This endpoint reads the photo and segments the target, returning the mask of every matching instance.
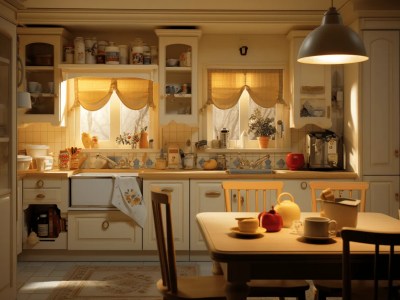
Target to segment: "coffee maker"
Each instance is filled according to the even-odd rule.
[[[307,165],[310,170],[338,170],[343,169],[343,148],[342,139],[337,136],[334,132],[328,130],[324,132],[311,132],[307,134],[306,139],[307,148],[306,151],[306,161]]]

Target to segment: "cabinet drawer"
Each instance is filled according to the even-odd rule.
[[[23,188],[35,188],[39,189],[48,188],[61,188],[62,186],[62,179],[57,179],[49,178],[43,179],[45,178],[28,178],[23,180]]]
[[[94,212],[78,211],[70,211],[68,214],[68,250],[142,250],[142,229],[130,218],[121,212],[117,211]]]
[[[62,202],[62,194],[61,189],[24,189],[23,192],[23,202],[24,206],[28,204],[58,204]]]

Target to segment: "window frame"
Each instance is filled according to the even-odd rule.
[[[213,138],[213,104],[207,105],[208,91],[208,73],[209,69],[217,70],[215,69],[244,70],[269,69],[283,69],[283,86],[282,95],[286,105],[280,105],[279,110],[275,104],[276,112],[276,116],[279,112],[280,117],[283,121],[284,131],[284,138],[278,138],[274,141],[270,142],[269,151],[287,151],[290,147],[291,132],[290,131],[290,99],[285,95],[289,95],[289,76],[287,73],[287,68],[284,64],[252,65],[205,65],[203,69],[203,86],[202,90],[203,94],[202,98],[203,102],[200,109],[200,115],[201,123],[199,124],[202,129],[204,139],[209,141],[210,145]],[[264,150],[258,149],[258,141],[254,140],[249,142],[247,148],[242,149],[246,151],[266,151]],[[236,148],[226,149],[223,151],[236,151],[241,150]],[[248,114],[247,107],[240,112]],[[243,123],[242,118],[240,118],[241,124]],[[277,118],[275,116],[275,122],[277,122]]]

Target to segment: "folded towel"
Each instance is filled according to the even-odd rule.
[[[112,200],[112,204],[121,211],[133,219],[139,226],[143,228],[146,220],[147,214],[147,210],[143,198],[141,191],[135,177],[119,176],[115,176],[114,181],[114,186]]]

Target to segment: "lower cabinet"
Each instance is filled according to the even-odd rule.
[[[283,183],[284,181],[283,191],[286,192],[290,193],[293,197],[294,198],[294,202],[298,205],[302,213],[303,212],[310,212],[311,210],[312,205],[311,200],[311,190],[309,186],[309,181],[312,181],[310,180],[284,180]],[[287,198],[283,198],[283,200],[289,199]]]
[[[159,189],[172,192],[172,212],[174,240],[175,250],[189,250],[189,207],[190,203],[189,192],[189,179],[185,180],[143,180],[143,195],[147,208],[147,220],[143,230],[143,250],[157,250],[157,245],[155,233],[151,200],[151,192],[152,188],[159,188]]]
[[[201,212],[210,212],[225,211],[225,206],[224,193],[221,184],[221,180],[190,180],[190,246],[190,250],[207,250],[197,224],[196,215]]]
[[[142,230],[130,217],[119,211],[70,211],[68,214],[68,250],[142,250]]]
[[[369,182],[370,185],[367,194],[366,207],[367,211],[383,213],[399,219],[400,207],[400,176],[364,176],[362,180]]]

